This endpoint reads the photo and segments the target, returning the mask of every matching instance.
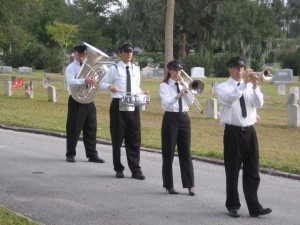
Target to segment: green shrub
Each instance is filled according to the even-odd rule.
[[[196,53],[196,54],[189,55],[184,58],[184,62],[183,60],[185,70],[190,74],[192,66],[193,67],[201,67],[205,68],[205,76],[209,77],[213,76],[213,65],[211,57],[207,56],[204,56],[200,54]]]
[[[213,63],[214,73],[215,77],[228,77],[228,71],[226,66],[226,62],[231,58],[239,55],[238,53],[232,52],[226,52],[224,53],[218,54],[213,57]]]

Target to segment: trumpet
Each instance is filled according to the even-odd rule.
[[[255,71],[251,72],[251,73],[257,76],[258,76],[261,81],[266,80],[272,80],[274,76],[273,73],[273,71],[271,67],[266,67],[263,71],[257,72],[253,72]],[[247,77],[248,73],[247,71],[243,72],[242,71],[241,75],[246,75]]]
[[[182,86],[190,93],[194,95],[202,93],[204,89],[204,82],[201,80],[193,80],[184,70],[180,70],[189,81],[189,86],[187,87],[185,83],[182,81],[184,80],[179,74],[179,81]],[[203,113],[203,109],[199,101],[195,98],[194,97],[194,102],[196,107],[197,107],[201,114]]]
[[[264,71],[258,72],[255,74],[261,78],[261,80],[272,80],[274,76],[273,73],[273,71],[271,67],[267,67],[263,70]]]

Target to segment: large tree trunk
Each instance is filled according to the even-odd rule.
[[[167,0],[167,10],[166,14],[165,33],[165,48],[164,61],[165,67],[164,65],[165,71],[167,71],[167,70],[166,66],[169,61],[173,59],[173,36],[174,18],[175,0]],[[165,72],[165,76],[167,73],[168,72]]]

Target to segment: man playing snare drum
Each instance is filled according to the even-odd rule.
[[[130,96],[137,94],[149,94],[149,90],[142,91],[140,87],[140,69],[132,63],[133,53],[133,46],[127,43],[119,47],[119,54],[122,60],[109,68],[101,82],[100,87],[102,89],[110,90],[112,99],[110,107],[110,130],[112,142],[113,154],[113,163],[117,178],[124,178],[124,172],[123,174],[124,167],[121,162],[121,148],[124,138],[128,164],[132,174],[132,178],[140,180],[146,179],[141,170],[140,163],[141,128],[140,117],[140,111],[139,106],[123,104],[125,98],[131,98]]]

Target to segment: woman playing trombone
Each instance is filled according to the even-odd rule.
[[[191,137],[191,129],[190,120],[188,114],[189,108],[188,106],[192,104],[194,100],[194,95],[187,91],[186,84],[180,76],[181,71],[183,68],[181,64],[178,60],[172,60],[167,65],[168,73],[160,85],[159,92],[162,103],[162,107],[165,111],[162,122],[161,134],[162,144],[162,157],[163,161],[162,168],[163,186],[169,194],[178,194],[173,185],[173,179],[172,166],[175,150],[175,146],[177,145],[178,154],[181,172],[181,175],[183,188],[188,188],[189,194],[191,196],[195,195],[194,180],[194,173],[190,149]]]

